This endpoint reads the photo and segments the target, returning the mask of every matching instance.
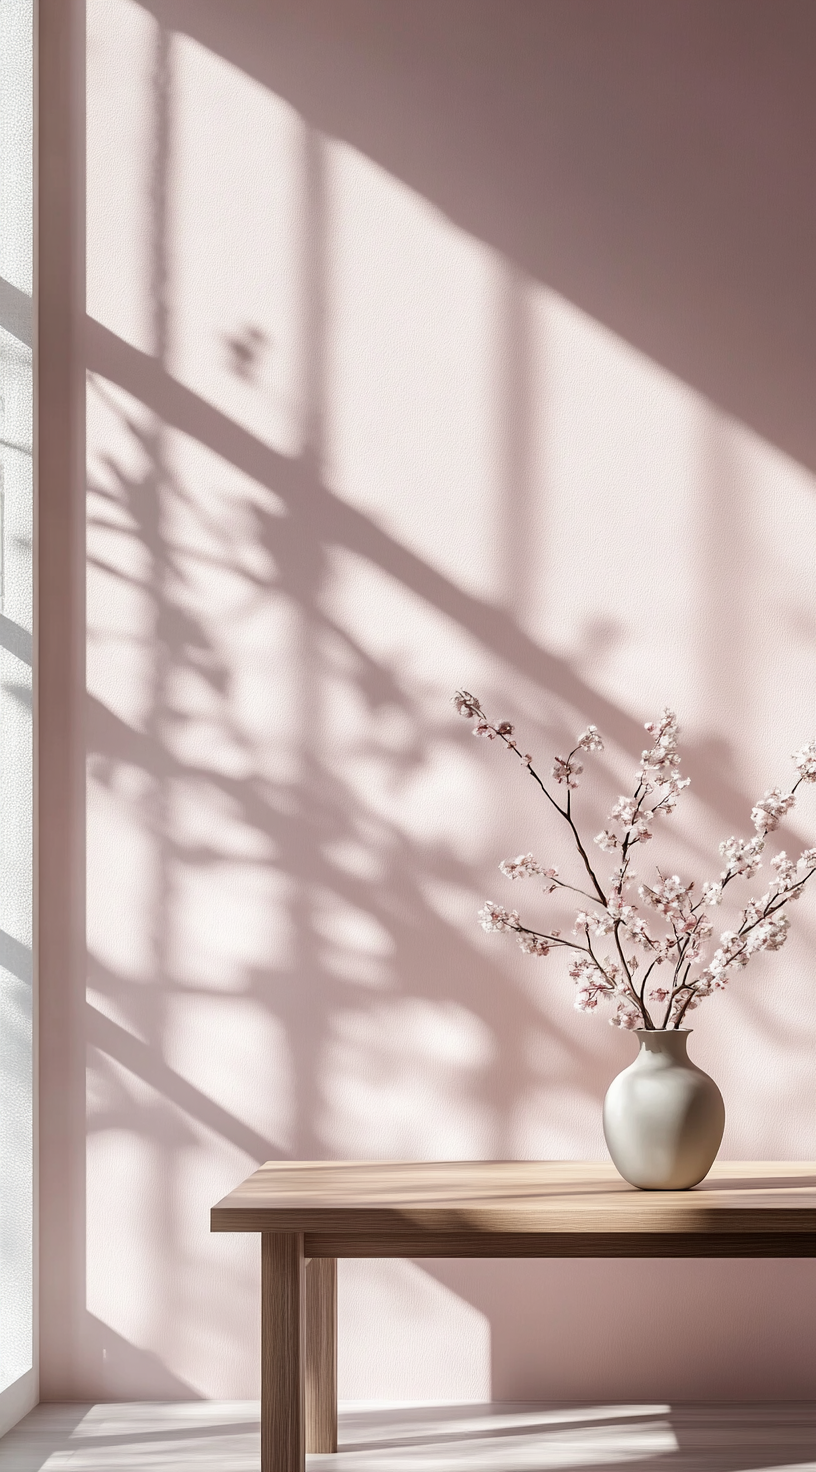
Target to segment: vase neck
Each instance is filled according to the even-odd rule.
[[[687,1059],[687,1043],[691,1029],[674,1030],[636,1029],[636,1034],[639,1040],[641,1055],[646,1054],[657,1055],[679,1061]]]

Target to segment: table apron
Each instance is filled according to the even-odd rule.
[[[308,1258],[422,1258],[551,1258],[652,1257],[816,1257],[816,1234],[809,1232],[675,1233],[561,1233],[533,1234],[429,1233],[304,1233],[304,1252]]]

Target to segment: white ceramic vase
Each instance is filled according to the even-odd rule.
[[[716,1156],[723,1134],[725,1118],[724,1101],[714,1081],[686,1057],[689,1030],[641,1030],[635,1030],[640,1046],[636,1060],[613,1080],[605,1097],[603,1112],[604,1134],[611,1158],[619,1172],[630,1184],[645,1190],[679,1190],[694,1186],[706,1176]]]

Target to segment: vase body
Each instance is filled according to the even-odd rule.
[[[714,1081],[687,1057],[688,1030],[636,1030],[640,1050],[634,1062],[614,1079],[605,1097],[602,1123],[609,1153],[618,1171],[631,1185],[648,1190],[676,1190],[690,1188],[703,1179],[714,1162],[723,1134],[725,1119],[724,1101]]]

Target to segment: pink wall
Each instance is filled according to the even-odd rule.
[[[87,20],[87,333],[81,339],[79,133],[84,94],[80,10],[73,0],[41,0],[44,65],[41,275],[43,1397],[252,1396],[257,1390],[257,1243],[207,1235],[208,1206],[267,1157],[600,1157],[600,1099],[633,1044],[573,1010],[569,978],[478,931],[474,913],[485,896],[503,899],[498,858],[557,840],[517,773],[455,718],[448,695],[465,683],[546,753],[594,720],[609,742],[582,800],[596,828],[642,749],[642,722],[672,701],[683,722],[693,792],[661,851],[672,871],[714,870],[717,839],[747,829],[747,809],[814,729],[813,549],[816,524],[814,197],[810,186],[816,16],[809,0],[466,0],[230,0],[89,0]],[[341,1276],[341,1394],[347,1398],[787,1399],[812,1395],[816,1334],[806,1308],[813,1270],[797,1262],[468,1263],[345,1263]],[[816,1157],[812,1082],[814,901],[798,907],[795,941],[696,1015],[693,1055],[719,1079],[728,1107],[726,1158]],[[816,802],[795,812],[782,845],[814,841]],[[88,493],[74,469],[86,372]],[[83,852],[87,851],[87,947],[80,936]],[[78,758],[87,749],[87,841]],[[87,578],[87,642],[76,620]]]

